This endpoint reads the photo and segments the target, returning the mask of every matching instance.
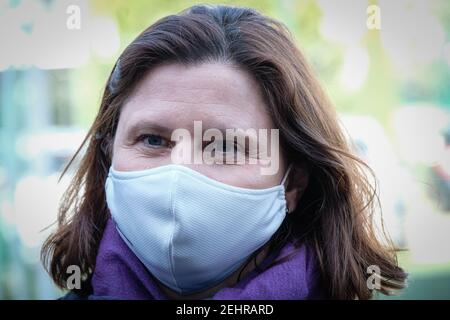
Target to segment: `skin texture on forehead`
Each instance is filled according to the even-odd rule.
[[[168,64],[157,67],[146,75],[140,83],[122,111],[126,113],[126,108],[131,106],[144,108],[154,102],[162,112],[169,109],[178,125],[187,116],[193,118],[197,117],[205,121],[212,121],[217,120],[226,124],[242,128],[263,126],[267,128],[274,127],[270,118],[266,113],[264,102],[257,82],[246,72],[231,64],[206,63],[200,65],[186,66],[179,64]],[[158,111],[152,108],[153,112]]]
[[[274,125],[268,113],[258,84],[249,73],[229,64],[215,63],[208,63],[187,66],[173,63],[156,67],[143,78],[122,108],[113,147],[113,165],[116,170],[125,171],[141,170],[169,164],[171,160],[169,150],[162,150],[150,156],[130,140],[132,128],[141,127],[145,128],[165,127],[163,134],[159,128],[154,132],[170,139],[169,132],[179,128],[185,128],[193,132],[193,121],[202,121],[203,131],[211,128],[272,129]],[[188,166],[220,182],[240,187],[255,188],[266,188],[279,184],[285,170],[285,165],[280,157],[280,169],[275,175],[260,175],[259,164],[229,165],[219,165],[193,164]]]

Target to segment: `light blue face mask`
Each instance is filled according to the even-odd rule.
[[[248,259],[250,255],[265,244],[278,229],[286,215],[286,207],[284,183],[291,166],[287,171],[280,185],[264,189],[252,189],[236,187],[221,183],[184,166],[172,164],[142,171],[122,172],[116,171],[111,166],[106,183],[106,193],[107,203],[120,235],[134,253],[153,275],[166,286],[181,294],[188,294],[204,290],[221,282],[233,273]]]

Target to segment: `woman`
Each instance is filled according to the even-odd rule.
[[[282,24],[247,8],[200,5],[161,19],[140,34],[122,53],[109,77],[98,114],[83,144],[87,147],[75,176],[62,202],[56,232],[47,239],[42,250],[43,261],[54,280],[60,287],[65,288],[71,274],[66,271],[73,265],[80,267],[83,280],[81,288],[73,289],[65,298],[161,299],[369,299],[377,291],[387,294],[404,287],[406,273],[397,265],[394,247],[383,244],[374,230],[372,215],[376,194],[364,174],[364,164],[351,153],[333,110],[301,53]],[[249,143],[256,136],[246,135],[244,145],[224,140],[213,148],[214,158],[242,154],[247,161],[226,164],[206,161],[172,164],[181,148],[189,160],[192,143],[189,139],[174,139],[173,132],[181,129],[191,134],[199,122],[211,132],[222,132],[230,128],[263,132],[270,130],[280,133],[263,140],[276,147],[272,155],[279,159],[272,174],[263,174],[265,155]],[[204,151],[219,140],[217,136],[194,143],[193,150]],[[381,272],[370,286],[368,269],[375,267]]]

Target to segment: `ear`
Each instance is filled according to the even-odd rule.
[[[295,211],[296,207],[302,196],[308,184],[309,178],[309,173],[304,167],[296,166],[293,167],[289,176],[286,183],[287,187],[286,190],[285,195],[287,206],[289,210],[289,213]]]

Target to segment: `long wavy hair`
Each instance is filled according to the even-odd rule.
[[[376,230],[373,217],[378,204],[376,188],[369,181],[367,166],[353,154],[339,124],[336,113],[322,90],[300,50],[296,47],[292,36],[283,24],[252,9],[239,7],[196,5],[176,14],[164,17],[146,29],[126,48],[117,61],[108,79],[98,114],[85,139],[63,173],[80,157],[75,175],[61,202],[56,230],[44,243],[41,254],[43,263],[58,286],[65,287],[68,276],[66,272],[69,265],[78,265],[85,280],[82,288],[87,289],[94,269],[99,245],[109,214],[106,203],[104,185],[111,162],[111,143],[115,134],[121,108],[141,79],[156,66],[163,63],[178,63],[189,65],[207,62],[226,62],[242,68],[254,77],[260,85],[269,112],[280,133],[281,144],[296,172],[307,171],[309,180],[296,209],[288,215],[289,233],[284,237],[274,237],[295,240],[296,244],[307,243],[314,251],[328,296],[333,299],[369,299],[375,293],[367,287],[367,267],[377,265],[381,271],[381,286],[377,290],[386,294],[404,287],[407,275],[397,264],[395,248],[390,241],[383,241]]]

